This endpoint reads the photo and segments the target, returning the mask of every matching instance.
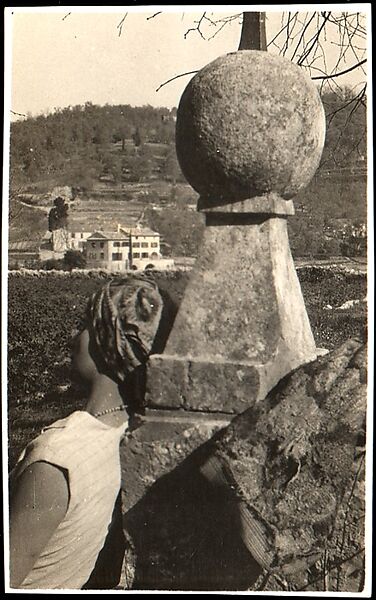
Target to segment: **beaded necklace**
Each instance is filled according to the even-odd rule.
[[[126,410],[126,406],[122,405],[114,407],[113,407],[94,414],[93,416],[96,418],[102,417],[102,416],[117,412]]]

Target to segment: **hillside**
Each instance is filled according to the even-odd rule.
[[[52,206],[51,190],[56,186],[71,186],[75,198],[70,209],[70,223],[74,226],[100,224],[104,227],[140,221],[160,231],[172,253],[179,255],[196,254],[203,227],[201,217],[194,212],[197,195],[187,184],[177,162],[174,141],[176,109],[106,105],[102,107],[87,103],[83,106],[70,107],[48,114],[13,123],[11,129],[10,240],[21,240],[41,237],[46,229],[45,211]],[[343,237],[351,233],[351,228],[366,222],[366,109],[347,89],[339,94],[330,93],[322,96],[327,118],[327,136],[321,164],[311,184],[294,199],[297,215],[289,220],[289,226],[292,250],[295,255],[340,254],[344,252]],[[357,246],[356,253],[365,253],[365,243]]]

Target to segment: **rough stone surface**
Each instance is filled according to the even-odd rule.
[[[339,570],[348,568],[345,562],[364,549],[362,481],[364,477],[364,450],[367,389],[364,371],[366,363],[366,350],[360,342],[349,340],[338,349],[289,375],[276,386],[265,400],[236,418],[215,443],[216,451],[202,469],[209,479],[219,485],[232,486],[233,493],[239,500],[243,540],[255,558],[267,569],[289,578],[292,586],[302,584],[302,578],[295,574],[306,570],[321,558],[326,548],[327,556],[327,569],[330,574],[330,589],[334,590],[339,583]],[[349,581],[346,588],[341,585],[341,591],[355,591]],[[349,501],[353,501],[351,514],[349,510]],[[359,586],[359,577],[354,585]]]
[[[142,497],[158,478],[162,477],[179,465],[192,451],[212,437],[215,432],[224,427],[230,422],[230,415],[221,414],[211,415],[203,412],[194,413],[181,410],[161,411],[148,409],[142,426],[127,435],[122,442],[120,450],[121,457],[122,479],[123,509],[129,511]]]
[[[217,416],[193,413],[187,415],[185,411],[150,411],[147,415],[151,418],[121,444],[123,524],[127,546],[123,581],[126,589],[141,590],[190,590],[245,589],[260,573],[259,567],[232,528],[237,523],[238,515],[232,511],[234,502],[227,503],[227,495],[213,488],[200,473],[200,466],[208,455],[208,440],[216,437],[229,422],[228,416]]]
[[[133,434],[135,438],[123,445],[124,529],[133,549],[132,590],[247,590],[360,591],[362,583],[361,575],[364,557],[364,433],[366,399],[365,350],[360,343],[350,340],[337,350],[291,373],[272,390],[267,398],[238,416],[226,427],[196,423],[180,428],[182,423],[165,424],[164,432],[154,424]],[[138,491],[132,496],[131,488],[138,485]],[[269,562],[268,570],[262,565]]]
[[[202,202],[209,206],[220,199],[231,202],[275,192],[286,199],[293,197],[300,189],[308,184],[319,164],[325,138],[325,116],[317,89],[301,68],[282,57],[255,50],[245,50],[220,57],[202,69],[189,83],[182,96],[178,110],[176,129],[176,142],[178,158],[183,172],[189,182],[202,197]]]
[[[148,382],[148,402],[156,402],[158,406],[183,406],[188,409],[223,410],[227,412],[242,412],[247,404],[265,395],[276,382],[292,369],[316,357],[315,345],[304,304],[299,283],[289,249],[286,222],[284,218],[270,217],[249,225],[213,225],[206,227],[202,246],[164,352],[160,359],[153,357],[150,362]],[[229,410],[232,401],[234,407]]]
[[[255,214],[262,215],[282,215],[280,216],[295,215],[295,210],[292,200],[284,200],[279,196],[273,192],[262,196],[257,196],[239,201],[235,201],[229,204],[224,203],[223,199],[212,200],[209,207],[203,198],[199,198],[198,205],[198,210],[208,214],[219,212],[222,213],[239,213],[247,215]]]

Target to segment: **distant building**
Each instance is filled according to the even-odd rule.
[[[86,262],[88,268],[101,268],[113,271],[122,271],[130,268],[129,255],[129,236],[123,233],[117,232],[96,231],[89,236],[85,242],[84,251]]]
[[[66,229],[51,231],[46,231],[39,245],[39,259],[43,262],[50,259],[63,259],[66,252],[70,247],[69,242],[69,233]]]
[[[28,267],[35,263],[39,258],[39,246],[40,242],[36,241],[25,240],[23,241],[9,242],[8,247],[8,258],[9,268]]]
[[[64,227],[53,230],[51,233],[52,246],[52,250],[57,253],[64,253],[70,248],[69,231]]]
[[[166,259],[161,256],[160,249],[160,234],[147,228],[135,227],[122,227],[119,225],[116,231],[97,231],[88,236],[84,245],[84,251],[88,268],[101,268],[112,271],[122,271],[131,269],[140,270],[144,270],[145,268],[168,269],[174,267],[174,261],[171,259]]]
[[[86,226],[81,225],[71,224],[69,227],[69,245],[71,249],[79,251],[83,251],[85,247],[85,243],[88,238],[93,234],[94,227],[90,228]]]

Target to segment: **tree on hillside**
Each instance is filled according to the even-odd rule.
[[[359,103],[355,109],[356,104],[359,99],[359,95],[354,92],[350,88],[346,87],[336,92],[329,91],[322,94],[322,99],[327,119],[327,124],[325,146],[321,163],[321,169],[345,166],[352,166],[359,169],[365,169],[367,152],[367,130],[366,126],[367,120],[365,100]]]
[[[132,137],[135,147],[139,147],[142,145],[143,141],[143,137],[141,134],[140,128],[138,126],[135,131],[132,135]]]
[[[177,158],[175,148],[169,148],[166,156],[163,162],[162,169],[163,176],[166,180],[171,181],[174,185],[178,181],[183,179],[183,178]]]
[[[54,201],[54,207],[49,211],[48,221],[49,231],[54,231],[59,229],[66,228],[68,223],[68,215],[69,205],[67,205],[62,197],[57,197]]]
[[[125,149],[125,142],[130,136],[130,126],[126,123],[121,122],[117,127],[114,136],[115,141],[119,141],[118,140],[122,142],[122,150],[124,153]]]
[[[173,208],[168,207],[162,211],[157,211],[150,209],[145,210],[145,221],[151,229],[159,232],[163,239],[164,243],[170,247],[172,256],[184,256],[193,257],[198,255],[198,251],[202,238],[205,225],[201,214],[189,210],[185,207],[177,206]]]

